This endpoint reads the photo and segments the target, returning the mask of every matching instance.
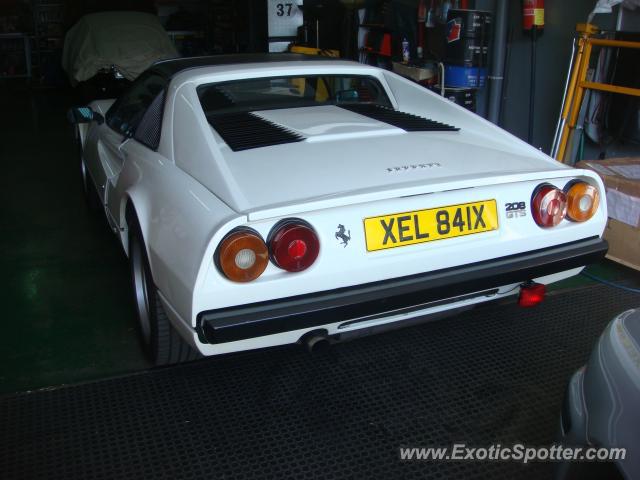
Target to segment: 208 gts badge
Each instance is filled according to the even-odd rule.
[[[508,219],[520,217],[526,217],[526,203],[523,201],[521,202],[506,203],[506,216]]]
[[[339,245],[340,244],[344,246],[345,249],[349,241],[351,240],[350,231],[345,229],[344,225],[340,224],[339,224],[337,228],[337,232],[335,234],[335,238],[340,241]]]

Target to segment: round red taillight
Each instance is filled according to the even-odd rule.
[[[297,220],[288,220],[276,225],[270,236],[269,245],[272,260],[276,266],[290,272],[298,272],[306,269],[313,264],[317,257],[319,252],[319,241],[317,236],[313,229],[303,221]]]
[[[231,233],[224,238],[217,250],[217,262],[218,266],[224,275],[230,280],[237,282],[249,282],[259,277],[264,271],[268,263],[268,252],[266,244],[256,232],[242,229]]]
[[[549,184],[541,184],[535,191],[533,195],[531,204],[532,214],[535,221],[539,226],[544,228],[553,227],[559,224],[565,217],[567,209],[567,201],[566,194],[561,190]]]

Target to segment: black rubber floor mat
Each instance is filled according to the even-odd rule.
[[[586,360],[594,342],[613,315],[640,304],[640,296],[598,286],[557,293],[536,309],[520,309],[514,305],[489,305],[452,318],[334,346],[326,355],[312,356],[291,347],[211,359],[98,382],[2,397],[0,401],[0,474],[1,478],[94,479],[147,478],[151,479],[284,478],[383,478],[476,479],[550,478],[552,465],[480,462],[402,462],[399,458],[399,446],[447,446],[456,441],[482,447],[492,443],[548,445],[554,441],[563,391],[570,374]]]

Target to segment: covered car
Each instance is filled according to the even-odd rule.
[[[608,325],[596,343],[586,365],[573,374],[566,390],[561,413],[559,443],[569,446],[605,453],[608,449],[612,457],[605,462],[598,456],[591,457],[590,461],[584,460],[571,462],[567,461],[557,464],[555,475],[556,480],[623,479],[630,480],[640,478],[640,309],[630,309],[616,316]]]
[[[158,60],[178,57],[179,55],[169,37],[156,16],[147,13],[123,11],[115,11],[90,14],[83,17],[69,30],[65,36],[62,65],[73,85],[90,79],[100,72],[114,68],[128,80],[133,80]]]

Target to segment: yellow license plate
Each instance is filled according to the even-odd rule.
[[[497,209],[495,199],[476,202],[381,216],[365,218],[364,223],[367,251],[375,251],[455,237],[464,236],[498,229],[498,220]]]

